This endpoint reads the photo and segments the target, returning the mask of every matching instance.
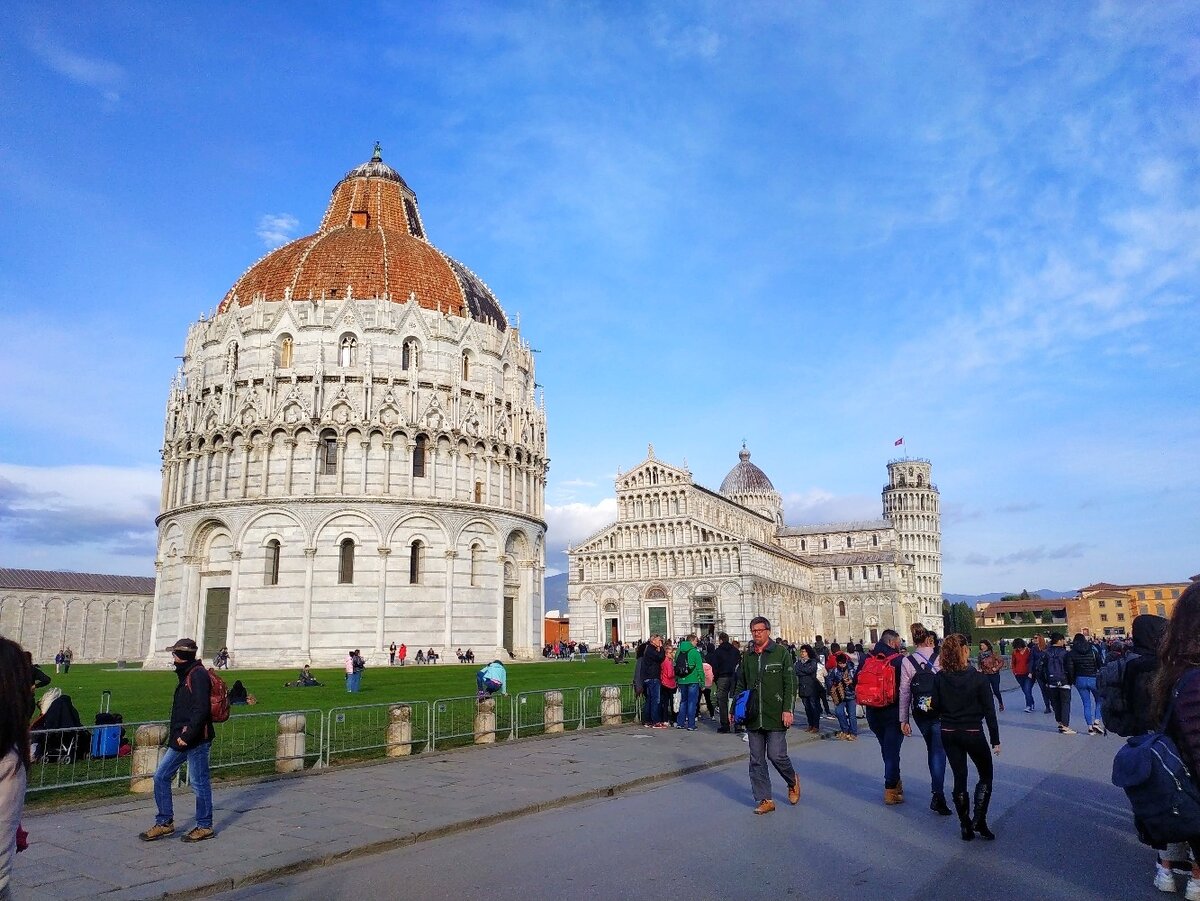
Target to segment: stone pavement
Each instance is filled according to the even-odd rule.
[[[176,836],[148,844],[136,836],[153,823],[154,801],[144,797],[25,816],[31,846],[16,858],[13,896],[21,901],[86,898],[129,899],[201,897],[358,856],[382,852],[415,842],[585,800],[613,795],[651,783],[745,759],[747,746],[736,736],[717,734],[708,727],[692,733],[625,726],[474,747],[366,765],[326,769],[267,781],[214,787],[216,839],[194,845],[183,844],[176,837],[192,825],[194,798],[186,787],[175,794]],[[818,738],[795,729],[788,737],[792,749]]]

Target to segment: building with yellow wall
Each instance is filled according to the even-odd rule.
[[[1101,582],[1080,589],[1077,597],[1067,602],[1067,618],[1070,631],[1103,636],[1130,636],[1132,620],[1139,614],[1153,614],[1170,618],[1177,600],[1187,586],[1187,582],[1117,585]]]

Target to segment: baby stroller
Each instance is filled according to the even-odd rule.
[[[65,763],[71,763],[85,756],[90,739],[90,732],[83,727],[78,712],[72,703],[69,695],[59,693],[43,709],[43,713],[31,724],[31,736],[32,756],[35,761]]]

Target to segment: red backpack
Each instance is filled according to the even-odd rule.
[[[211,683],[210,694],[210,718],[213,723],[222,723],[228,720],[230,715],[229,690],[227,685],[213,667],[206,668]]]
[[[894,652],[888,655],[880,654],[873,654],[864,662],[856,677],[855,697],[858,704],[867,707],[880,708],[890,706],[898,702],[898,695],[896,683],[896,669],[890,664],[901,654]]]

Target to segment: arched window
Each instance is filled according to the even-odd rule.
[[[475,586],[479,584],[479,580],[482,557],[482,546],[476,543],[471,545],[470,552],[470,585]]]
[[[468,352],[464,351],[462,355],[462,380],[465,382],[470,380],[470,357]]]
[[[283,335],[280,342],[279,353],[279,367],[285,369],[291,368],[293,364],[293,338],[289,335]]]
[[[353,539],[347,538],[341,542],[339,550],[339,565],[338,580],[339,584],[353,584],[354,568],[354,557],[355,545]]]
[[[423,548],[421,540],[414,540],[410,545],[409,568],[409,584],[419,584],[421,579]]]
[[[426,439],[423,435],[417,437],[413,450],[412,471],[414,477],[424,478],[425,474]]]
[[[845,618],[846,614],[845,602],[840,600],[838,603],[838,615]]]
[[[279,572],[281,545],[279,540],[273,539],[267,543],[266,569],[265,574],[266,576],[265,585],[277,585],[279,582]]]
[[[407,370],[419,367],[420,363],[419,358],[419,345],[415,339],[410,338],[405,340],[402,346],[402,369]]]
[[[323,474],[330,475],[337,473],[337,437],[334,431],[325,431],[321,437],[321,470]]]
[[[342,337],[339,346],[339,365],[343,367],[349,367],[354,365],[356,359],[357,339],[352,335],[346,335]]]

